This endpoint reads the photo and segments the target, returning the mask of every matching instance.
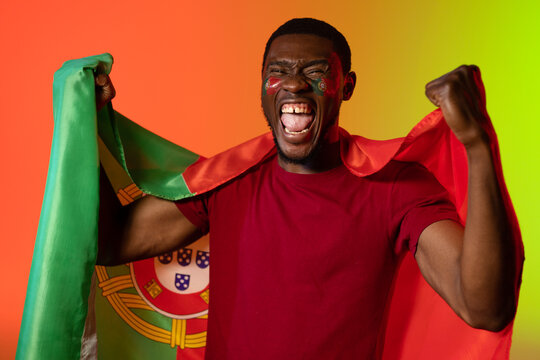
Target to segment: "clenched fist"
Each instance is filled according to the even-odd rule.
[[[95,76],[96,105],[97,110],[98,112],[109,102],[113,99],[116,93],[113,85],[110,78],[107,74],[102,73]]]
[[[481,142],[487,141],[487,137],[481,125],[484,122],[488,121],[483,83],[482,82],[479,68],[474,65],[462,65],[456,69],[430,82],[426,86],[426,95],[432,103],[441,108],[444,117],[448,125],[461,143],[467,148]]]

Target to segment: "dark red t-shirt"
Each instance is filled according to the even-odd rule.
[[[210,299],[206,359],[374,359],[379,334],[384,330],[384,317],[398,260],[404,249],[415,251],[418,238],[427,225],[443,219],[459,220],[445,190],[427,170],[419,165],[393,161],[376,174],[363,178],[355,177],[344,165],[324,173],[306,175],[285,172],[273,157],[236,179],[205,195],[177,203],[180,210],[191,222],[205,232],[210,231],[211,264],[210,269]]]

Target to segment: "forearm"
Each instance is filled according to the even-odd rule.
[[[508,217],[503,200],[489,145],[486,141],[481,141],[467,148],[467,153],[469,165],[469,179],[468,210],[460,262],[460,284],[468,321],[472,326],[496,330],[504,326],[512,317],[515,311],[517,282],[514,246]]]

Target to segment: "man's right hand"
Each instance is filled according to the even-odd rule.
[[[113,85],[108,75],[104,73],[100,73],[95,76],[95,84],[96,104],[96,108],[98,112],[114,98],[116,93]]]

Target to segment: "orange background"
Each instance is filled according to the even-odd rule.
[[[289,18],[308,16],[320,18],[336,26],[348,39],[353,52],[352,64],[358,75],[358,84],[352,101],[344,105],[341,122],[350,132],[376,138],[402,137],[432,107],[423,95],[423,84],[463,63],[477,63],[482,69],[487,90],[489,109],[499,134],[507,180],[522,225],[528,258],[516,328],[514,355],[517,360],[531,358],[540,348],[533,343],[540,321],[537,290],[540,248],[534,241],[540,234],[535,220],[540,200],[537,189],[538,163],[537,135],[540,130],[533,104],[538,103],[539,6],[533,1],[510,7],[506,1],[473,1],[457,0],[450,3],[423,1],[381,1],[374,3],[359,1],[256,1],[208,2],[155,1],[149,2],[126,1],[90,2],[51,0],[50,1],[0,2],[0,29],[1,59],[0,104],[2,172],[0,178],[4,204],[0,224],[3,233],[0,250],[4,255],[1,265],[0,358],[14,357],[47,169],[52,133],[52,76],[65,60],[109,51],[116,59],[111,75],[118,94],[113,104],[116,109],[153,131],[196,152],[208,156],[266,131],[259,100],[261,64],[265,41],[274,29]]]

